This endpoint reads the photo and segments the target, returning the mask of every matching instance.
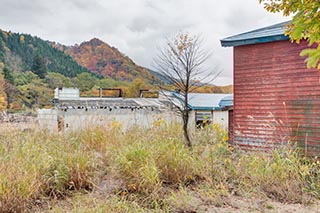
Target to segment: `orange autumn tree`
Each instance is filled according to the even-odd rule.
[[[0,111],[3,111],[7,109],[7,97],[5,91],[5,80],[3,75],[1,72],[0,77]]]

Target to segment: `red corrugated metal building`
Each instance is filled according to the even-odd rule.
[[[233,144],[238,145],[244,149],[248,148],[267,149],[278,146],[281,144],[291,142],[297,142],[299,146],[305,149],[309,152],[320,152],[320,72],[316,69],[307,69],[305,59],[299,55],[301,50],[308,47],[307,42],[303,41],[299,44],[290,42],[288,37],[284,35],[285,27],[287,22],[233,36],[221,40],[222,46],[234,46],[234,96],[233,133],[229,137]]]

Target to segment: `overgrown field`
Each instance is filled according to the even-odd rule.
[[[226,133],[216,125],[192,133],[194,145],[192,151],[183,145],[183,136],[180,126],[173,124],[168,126],[163,123],[156,123],[152,129],[141,129],[137,127],[123,132],[120,124],[114,122],[109,125],[66,134],[49,134],[36,128],[23,131],[2,132],[0,139],[0,212],[33,212],[37,211],[66,212],[139,212],[168,211],[179,212],[206,211],[209,206],[222,207],[228,204],[228,196],[237,196],[245,198],[258,197],[281,202],[310,204],[320,198],[320,179],[319,162],[316,158],[308,159],[298,155],[296,151],[283,148],[267,153],[244,153],[229,145],[226,141]]]

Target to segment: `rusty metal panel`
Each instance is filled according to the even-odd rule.
[[[320,72],[316,69],[307,69],[303,58],[299,55],[302,49],[307,48],[307,42],[303,41],[299,44],[292,43],[289,41],[278,41],[274,42],[234,47],[234,128],[233,135],[234,143],[244,148],[268,149],[289,142],[296,142],[302,147],[307,148],[309,152],[320,151]]]

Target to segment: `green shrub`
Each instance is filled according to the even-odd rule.
[[[201,172],[197,161],[194,157],[192,152],[183,144],[181,140],[173,139],[168,138],[164,140],[155,142],[156,145],[154,153],[156,164],[160,172],[160,177],[162,182],[168,184],[173,184],[175,185],[184,184],[195,179],[195,176],[200,176]]]
[[[155,164],[153,156],[152,150],[148,149],[145,144],[136,143],[138,144],[125,146],[121,147],[119,153],[118,151],[113,167],[115,165],[118,177],[125,181],[127,185],[127,189],[130,191],[136,191],[148,194],[152,192],[158,188],[160,184],[159,173],[158,169]]]

